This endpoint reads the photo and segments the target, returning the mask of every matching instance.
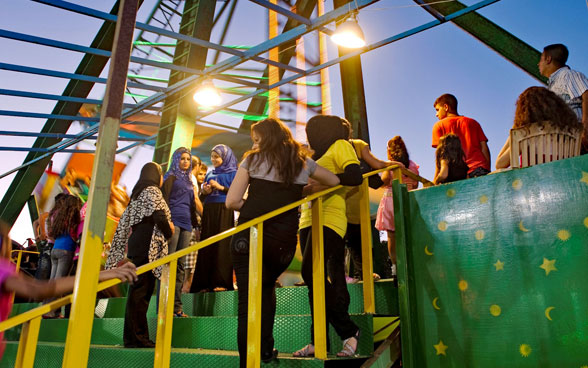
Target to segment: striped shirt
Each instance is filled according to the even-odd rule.
[[[579,121],[582,122],[582,94],[588,90],[588,78],[583,73],[572,70],[567,66],[564,66],[556,71],[549,77],[548,84],[548,89],[556,94],[567,103],[577,116]]]

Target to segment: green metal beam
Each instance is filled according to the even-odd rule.
[[[351,124],[353,132],[353,137],[360,139],[368,143],[370,142],[365,94],[362,72],[361,55],[357,55],[341,62],[340,65],[341,90],[342,92],[345,117]],[[350,0],[334,0],[334,7],[338,8],[350,2]],[[343,56],[352,51],[346,48],[338,47],[339,56]],[[336,23],[338,24],[343,23],[344,19]]]
[[[33,164],[19,170],[0,203],[0,219],[9,225],[13,225],[30,196],[33,190],[51,159],[51,155]],[[87,54],[82,59],[75,73],[91,76],[99,77],[109,59],[108,57]],[[91,47],[111,51],[113,42],[116,23],[105,21],[91,44]],[[78,80],[73,80],[68,83],[62,95],[83,98],[87,97],[95,83]],[[71,125],[71,121],[54,119],[48,119],[40,133],[52,133],[65,134]],[[51,114],[60,115],[76,115],[83,104],[74,102],[58,101]],[[35,140],[33,148],[47,148],[60,142],[61,139],[41,137]],[[30,152],[25,159],[24,163],[31,161],[45,153],[39,152]],[[109,14],[117,15],[120,4],[117,0]]]
[[[472,12],[452,20],[456,25],[501,55],[534,78],[546,85],[547,79],[540,74],[537,66],[541,53],[526,43],[476,12]],[[439,2],[435,0],[414,0],[417,4],[426,5],[422,7],[437,18],[454,13],[467,7],[458,1],[444,2]]]
[[[177,148],[181,146],[191,148],[197,113],[197,109],[191,95],[184,93],[176,93],[166,98],[164,106],[154,152],[154,161],[160,163],[165,170],[172,153]],[[180,33],[197,39],[209,41],[214,19],[216,0],[186,0],[180,27]],[[205,68],[208,49],[204,47],[195,45],[178,39],[174,57],[174,64],[200,70]],[[170,86],[180,82],[191,75],[180,72],[172,72],[168,81]]]

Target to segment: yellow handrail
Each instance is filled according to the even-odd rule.
[[[16,272],[18,272],[20,268],[20,265],[22,261],[22,253],[36,254],[40,254],[40,252],[36,251],[30,251],[15,249],[17,250],[11,250],[11,254],[12,253],[18,252],[17,259],[16,263],[15,261],[16,267]]]
[[[171,350],[171,338],[173,319],[173,306],[177,259],[195,251],[201,249],[249,228],[255,227],[251,232],[249,288],[247,367],[260,367],[261,305],[261,273],[263,233],[263,222],[312,200],[313,264],[315,347],[316,358],[326,359],[326,327],[324,281],[324,261],[322,227],[322,197],[336,191],[343,186],[339,185],[308,196],[302,199],[223,232],[155,261],[137,268],[137,274],[148,272],[159,266],[163,266],[160,291],[154,367],[160,368],[169,367]],[[398,165],[394,165],[383,169],[375,170],[363,175],[364,180],[360,187],[360,220],[362,244],[364,291],[364,313],[375,313],[375,309],[371,244],[371,225],[367,177],[389,170],[393,170],[395,180],[401,180],[401,176],[405,175],[423,183],[425,187],[432,186],[431,182]],[[16,367],[33,367],[34,359],[41,318],[43,314],[72,302],[72,294],[20,314],[0,323],[0,332],[23,324],[17,355]],[[98,283],[97,290],[100,291],[121,283],[119,278]],[[76,346],[77,349],[89,349],[89,346]]]

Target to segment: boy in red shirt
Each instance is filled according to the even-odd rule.
[[[469,168],[468,175],[469,178],[485,175],[490,172],[490,152],[487,143],[487,139],[479,123],[476,121],[467,117],[458,115],[457,108],[458,103],[456,97],[450,94],[443,94],[435,100],[434,107],[436,111],[436,115],[439,120],[433,127],[432,134],[432,147],[436,148],[441,137],[450,133],[456,134],[459,138],[466,157],[466,162]]]

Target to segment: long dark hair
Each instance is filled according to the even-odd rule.
[[[250,163],[251,167],[256,167],[259,163],[264,161],[268,163],[268,172],[273,168],[278,172],[281,179],[287,185],[291,185],[299,174],[305,165],[306,155],[300,144],[294,140],[290,131],[284,124],[277,120],[272,118],[268,118],[256,123],[252,125],[251,131],[256,133],[260,139],[259,146],[245,153],[245,157],[250,156]]]
[[[387,146],[388,158],[389,160],[401,162],[407,169],[410,163],[409,156],[406,146],[403,140],[400,136],[396,136],[388,141]]]
[[[332,115],[316,115],[307,121],[306,130],[306,134],[310,147],[314,152],[312,158],[317,160],[324,155],[331,145],[340,139],[349,140],[349,130],[344,127],[346,120],[340,117]]]
[[[529,87],[517,98],[513,128],[519,128],[535,124],[541,124],[548,122],[557,127],[567,129],[580,126],[577,116],[565,102],[553,92],[543,87]]]
[[[461,167],[467,168],[467,165],[465,161],[465,154],[462,148],[461,143],[458,136],[454,134],[450,133],[440,138],[438,146],[436,152],[436,166],[439,170],[441,166],[441,160],[447,160],[450,167],[460,168]]]
[[[50,213],[48,221],[48,234],[53,238],[70,233],[76,229],[80,222],[80,210],[82,206],[81,200],[77,197],[72,195],[69,195],[63,199],[63,202],[59,208],[55,211],[52,210],[53,214]]]

